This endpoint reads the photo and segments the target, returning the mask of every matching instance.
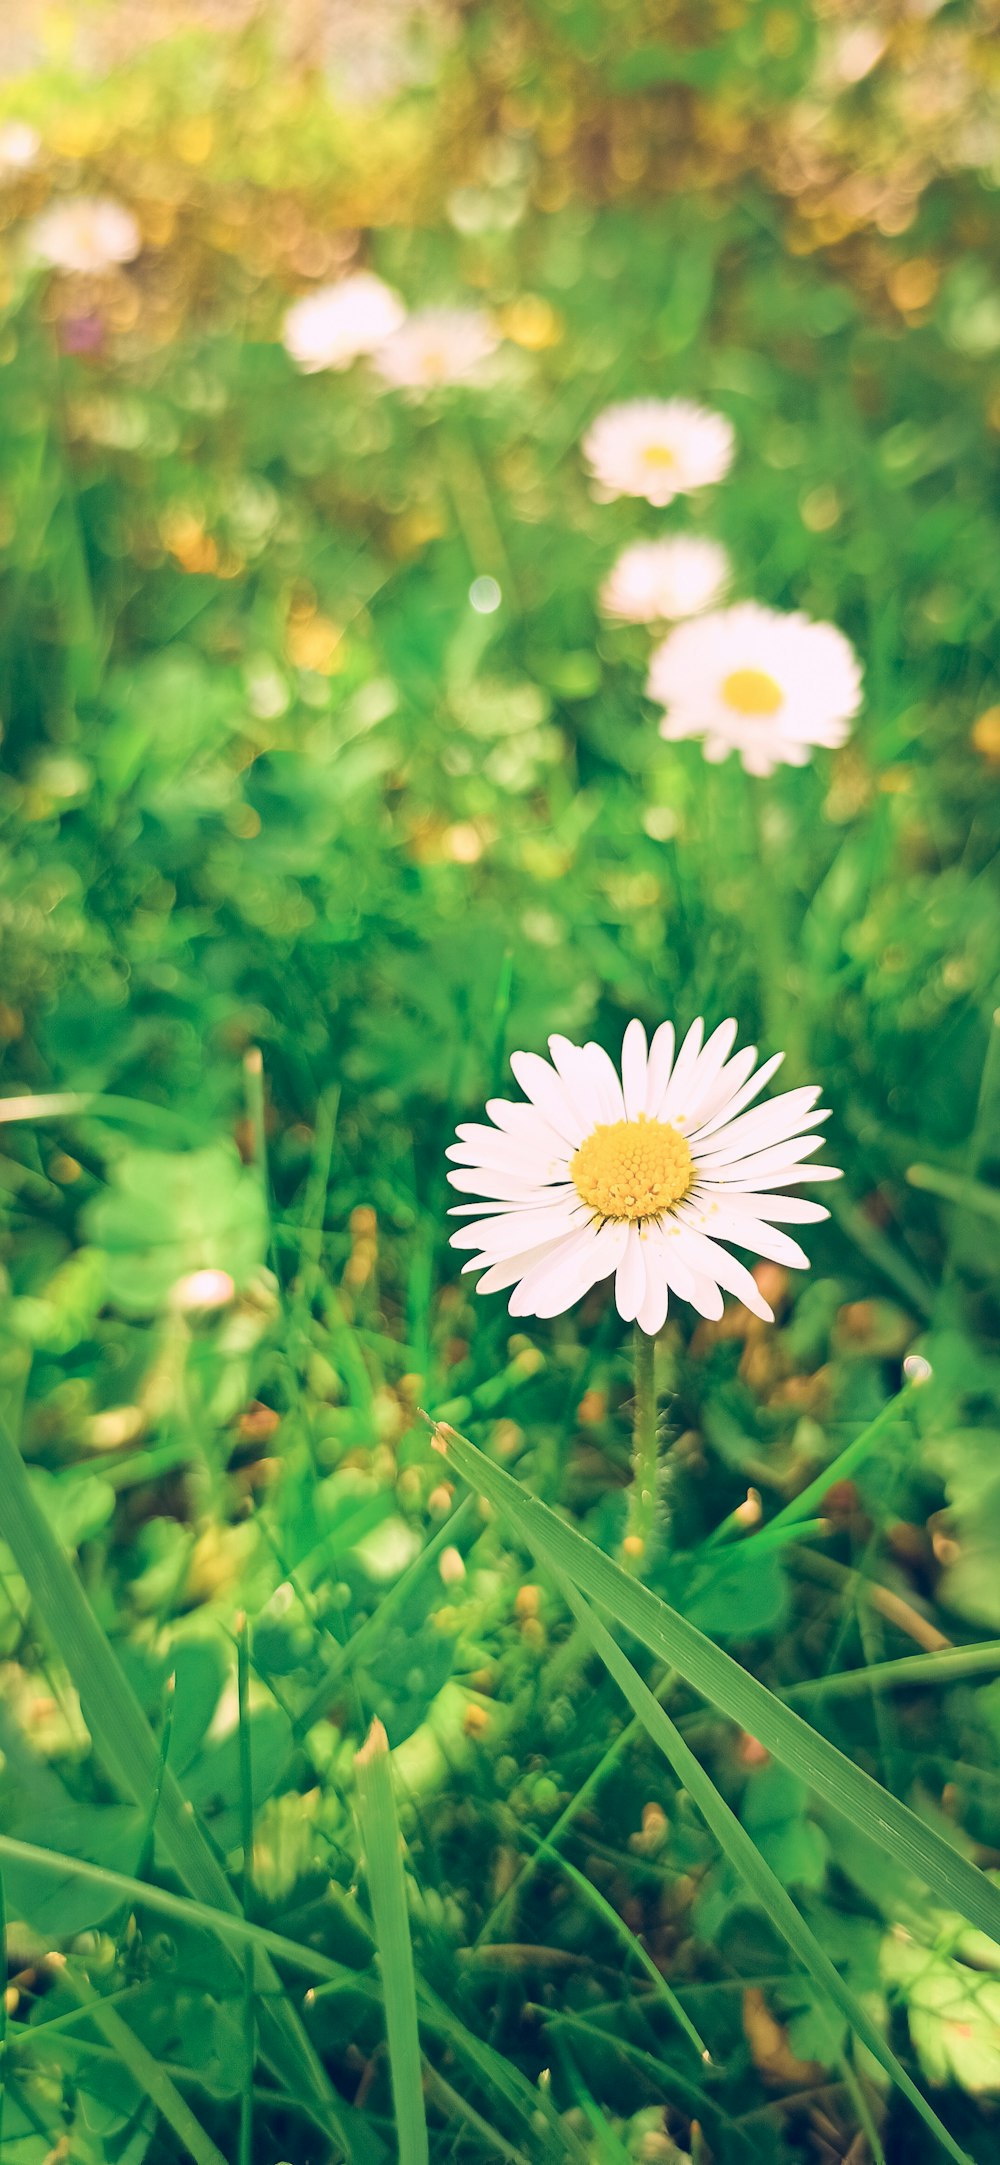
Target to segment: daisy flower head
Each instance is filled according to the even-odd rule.
[[[36,258],[54,268],[71,273],[97,275],[136,258],[142,246],[141,230],[132,212],[115,199],[80,197],[51,204],[34,222],[31,232],[31,249]]]
[[[312,373],[329,369],[344,370],[362,355],[369,354],[404,323],[406,311],[401,298],[372,272],[359,271],[304,295],[290,307],[284,318],[282,340],[291,358],[303,372]]]
[[[647,685],[648,696],[665,709],[659,732],[669,741],[700,736],[707,760],[718,762],[736,749],[748,774],[765,776],[781,763],[806,765],[814,747],[837,748],[845,742],[862,697],[861,668],[851,644],[835,625],[813,622],[802,613],[785,614],[748,601],[678,626],[653,654]]]
[[[710,1320],[721,1317],[725,1290],[767,1322],[774,1318],[749,1269],[731,1252],[733,1247],[793,1268],[808,1268],[808,1256],[780,1226],[818,1221],[829,1215],[818,1203],[784,1192],[801,1181],[839,1178],[837,1169],[805,1163],[824,1141],[814,1130],[828,1115],[816,1106],[819,1087],[798,1088],[755,1105],[784,1056],[778,1053],[758,1067],[756,1046],[734,1052],[738,1024],[726,1020],[705,1040],[702,1020],[695,1021],[677,1050],[673,1024],[661,1023],[648,1047],[642,1023],[633,1019],[625,1030],[620,1069],[596,1042],[579,1047],[558,1034],[549,1038],[550,1060],[520,1051],[510,1064],[527,1102],[491,1100],[485,1108],[493,1125],[464,1123],[449,1151],[451,1185],[474,1199],[451,1213],[471,1220],[452,1235],[452,1246],[473,1252],[463,1269],[481,1271],[479,1293],[510,1289],[511,1315],[550,1317],[565,1311],[612,1273],[620,1316],[652,1336],[664,1325],[671,1291]]]
[[[730,574],[729,558],[721,544],[706,538],[680,536],[632,543],[622,551],[600,589],[600,607],[606,616],[633,623],[667,622],[692,616],[718,602]]]
[[[496,351],[501,339],[487,312],[474,307],[430,307],[413,313],[376,351],[373,364],[388,384],[400,389],[423,392],[467,378]]]
[[[608,496],[630,495],[644,498],[656,507],[668,504],[675,496],[721,480],[730,468],[734,450],[734,432],[728,420],[688,399],[639,399],[612,405],[597,416],[583,440],[583,455],[601,492]]]
[[[0,125],[0,173],[7,175],[27,170],[37,162],[42,146],[40,136],[35,128],[22,119],[11,119]]]

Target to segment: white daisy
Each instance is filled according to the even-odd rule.
[[[30,239],[34,256],[55,268],[72,273],[96,275],[135,258],[142,247],[141,229],[131,211],[114,199],[78,197],[51,204],[33,223]]]
[[[401,298],[372,272],[358,271],[335,283],[324,285],[298,299],[286,312],[281,337],[290,357],[305,373],[346,368],[360,356],[370,353],[403,324],[406,312]]]
[[[0,125],[0,172],[9,173],[26,170],[36,163],[41,149],[41,138],[37,130],[26,121],[19,119],[12,119]]]
[[[834,748],[844,743],[862,698],[861,668],[851,644],[835,626],[746,602],[677,627],[653,655],[647,685],[648,695],[666,710],[659,729],[668,741],[701,736],[706,758],[718,762],[737,749],[748,774],[767,775],[779,764],[805,765],[814,746]]]
[[[618,1313],[652,1336],[664,1325],[670,1291],[711,1319],[722,1316],[724,1288],[765,1321],[774,1319],[749,1270],[730,1251],[730,1244],[788,1267],[808,1268],[807,1254],[779,1225],[819,1221],[829,1214],[818,1204],[783,1192],[801,1180],[834,1180],[837,1169],[804,1164],[824,1138],[811,1132],[826,1118],[817,1087],[796,1088],[747,1111],[783,1060],[780,1053],[755,1070],[756,1047],[733,1053],[738,1024],[726,1020],[703,1044],[703,1022],[694,1022],[675,1057],[674,1026],[663,1022],[648,1048],[643,1026],[634,1019],[625,1030],[620,1071],[597,1043],[579,1047],[557,1034],[548,1040],[552,1064],[532,1053],[512,1054],[511,1067],[529,1102],[490,1101],[486,1109],[494,1125],[463,1124],[447,1154],[458,1166],[448,1176],[452,1186],[478,1199],[451,1213],[473,1219],[452,1236],[453,1247],[476,1250],[464,1268],[483,1271],[479,1293],[511,1288],[510,1314],[549,1317],[564,1311],[613,1271]]]
[[[678,398],[669,400],[641,399],[612,405],[597,416],[583,440],[583,455],[604,494],[640,496],[661,507],[678,495],[721,480],[728,470],[734,453],[734,433],[728,419],[689,400]]]
[[[373,364],[388,383],[400,389],[426,390],[464,379],[496,351],[501,339],[487,313],[472,307],[432,308],[414,312],[376,351]]]
[[[731,565],[724,547],[710,539],[679,536],[633,543],[620,554],[600,590],[600,606],[606,615],[634,623],[665,622],[693,616],[717,602],[728,580]]]

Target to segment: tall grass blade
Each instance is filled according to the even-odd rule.
[[[539,1559],[558,1569],[718,1709],[757,1739],[771,1754],[894,1860],[900,1855],[939,1897],[1000,1944],[1000,1889],[912,1811],[874,1780],[688,1621],[534,1497],[465,1438],[438,1423],[434,1439],[453,1467],[500,1511]]]
[[[428,2165],[429,2151],[424,2099],[415,1979],[400,1831],[393,1788],[387,1736],[381,1721],[374,1720],[354,1763],[357,1782],[357,1807],[381,1968],[386,2028],[400,2165]]]
[[[834,2003],[846,2017],[848,2022],[957,2165],[972,2165],[906,2072],[861,2003],[823,1949],[786,1890],[651,1691],[572,1582],[558,1570],[555,1576],[565,1599],[592,1646],[686,1789],[727,1857],[754,1898],[803,1965],[822,2000]]]

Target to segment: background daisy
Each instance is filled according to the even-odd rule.
[[[666,622],[691,616],[713,605],[720,597],[730,574],[729,556],[721,544],[707,538],[680,536],[632,543],[622,551],[600,589],[600,606],[606,615],[630,622]]]
[[[736,749],[748,774],[767,775],[779,764],[805,765],[814,746],[834,748],[843,744],[863,698],[860,664],[847,638],[834,626],[747,602],[679,626],[653,654],[647,685],[648,696],[666,709],[660,732],[669,741],[701,736],[706,758],[717,762]]]
[[[406,312],[401,298],[375,274],[361,270],[302,297],[285,314],[282,340],[293,361],[305,372],[346,368],[361,355],[368,354],[403,324]]]
[[[490,1125],[463,1124],[447,1154],[456,1165],[447,1178],[459,1191],[485,1200],[458,1206],[454,1214],[473,1219],[452,1236],[453,1247],[475,1251],[464,1269],[483,1271],[479,1293],[511,1289],[510,1314],[545,1317],[561,1313],[613,1272],[618,1313],[653,1336],[665,1321],[671,1291],[709,1319],[722,1316],[724,1289],[765,1321],[774,1319],[750,1272],[731,1252],[730,1244],[794,1269],[809,1267],[805,1251],[779,1226],[820,1220],[829,1215],[820,1205],[783,1192],[801,1181],[837,1179],[837,1169],[804,1164],[823,1140],[812,1132],[828,1115],[816,1106],[819,1087],[797,1088],[749,1110],[782,1061],[779,1053],[757,1068],[755,1046],[733,1054],[738,1024],[726,1020],[705,1041],[701,1019],[692,1025],[675,1057],[674,1025],[662,1023],[648,1048],[642,1023],[630,1021],[623,1039],[621,1073],[597,1043],[579,1047],[557,1034],[549,1038],[551,1064],[533,1053],[514,1053],[510,1064],[528,1102],[489,1101]]]
[[[728,419],[689,400],[678,398],[669,400],[641,399],[611,405],[595,418],[582,443],[583,456],[600,488],[609,496],[626,495],[641,497],[661,507],[677,496],[722,479],[731,465],[735,435]]]
[[[142,235],[136,218],[123,204],[111,198],[78,197],[53,204],[36,219],[31,230],[31,249],[36,258],[55,268],[72,273],[95,275],[136,258],[142,246]]]
[[[475,308],[443,307],[417,311],[377,349],[373,363],[386,382],[403,389],[427,389],[464,379],[495,352],[501,340],[487,312]]]

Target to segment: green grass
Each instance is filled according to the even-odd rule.
[[[835,31],[811,9],[486,8],[411,56],[421,80],[364,114],[252,37],[167,38],[99,82],[50,65],[2,90],[43,135],[36,167],[0,175],[0,722],[0,1293],[0,1860],[9,1977],[1,2069],[3,2165],[329,2165],[891,2165],[992,2157],[1000,2079],[1000,1459],[998,688],[997,197],[987,170],[953,163],[992,109],[982,25],[956,7],[908,24],[864,78],[830,89]],[[725,1016],[830,1104],[831,1221],[806,1230],[808,1275],[765,1267],[777,1321],[702,1323],[678,1302],[640,1369],[605,1286],[564,1316],[526,1326],[475,1291],[449,1244],[446,1144],[552,1030],[618,1050],[625,1022]],[[660,738],[644,688],[650,637],[603,620],[594,597],[627,541],[692,530],[725,543],[735,594],[838,623],[864,663],[865,703],[846,748],[760,782]],[[278,338],[288,298],[336,269],[355,230],[359,252],[414,305],[472,296],[505,331],[492,377],[420,403],[375,391],[367,368],[300,376]],[[666,509],[591,495],[578,442],[610,400],[654,393],[700,398],[733,421],[738,455],[724,484]],[[51,193],[121,194],[147,234],[136,264],[82,283],[31,268],[23,229]],[[931,179],[910,201],[908,100],[945,75],[961,114],[921,123]],[[217,1307],[183,1289],[200,1272],[226,1273]],[[496,580],[500,606],[478,614],[473,579]]]

